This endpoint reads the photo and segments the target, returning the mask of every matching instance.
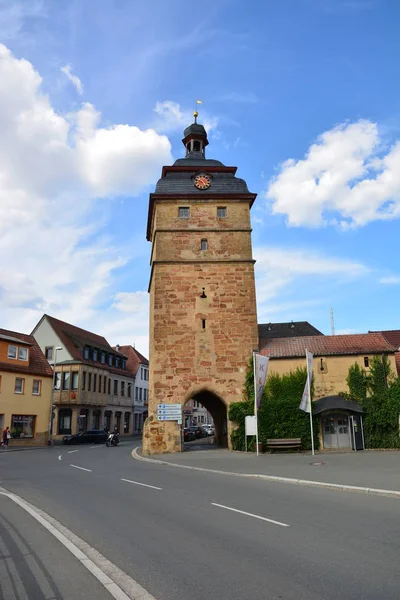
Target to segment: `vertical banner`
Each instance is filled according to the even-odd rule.
[[[309,413],[310,417],[310,431],[311,435],[312,455],[314,456],[315,453],[314,448],[313,430],[312,415],[311,390],[312,379],[313,373],[313,354],[306,349],[307,376],[307,378],[303,394],[299,408],[305,412]]]
[[[254,414],[256,418],[256,452],[257,456],[259,455],[258,440],[258,410],[260,406],[268,369],[269,357],[262,356],[254,351],[253,353],[254,387]]]

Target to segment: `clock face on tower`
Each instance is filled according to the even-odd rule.
[[[209,188],[211,184],[211,180],[209,176],[203,173],[197,175],[194,179],[194,184],[198,189],[203,190],[207,189]]]

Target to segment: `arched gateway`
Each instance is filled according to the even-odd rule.
[[[186,150],[185,158],[177,160],[173,166],[164,167],[154,194],[150,193],[147,238],[152,244],[150,285],[150,353],[149,416],[145,424],[143,435],[143,452],[147,454],[180,451],[180,434],[177,422],[157,422],[157,405],[165,403],[180,403],[183,407],[188,399],[196,399],[208,409],[214,419],[218,443],[223,446],[230,442],[230,427],[226,415],[228,404],[241,400],[247,364],[253,350],[258,347],[258,337],[253,258],[251,240],[250,209],[257,195],[249,193],[246,183],[236,177],[236,167],[226,167],[220,161],[205,159],[205,149],[208,144],[206,130],[198,122],[195,112],[195,122],[185,130],[183,142]]]

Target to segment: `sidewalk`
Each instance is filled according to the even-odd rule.
[[[167,464],[175,464],[228,472],[234,474],[255,474],[333,484],[400,491],[400,451],[371,451],[340,453],[317,453],[314,457],[310,454],[291,453],[283,454],[263,454],[258,457],[252,453],[230,452],[226,450],[193,450],[177,454],[153,455],[147,458],[160,460]]]
[[[0,449],[0,454],[6,454],[10,452],[24,451],[33,450],[41,450],[53,447],[62,447],[62,440],[55,440],[53,446],[38,446],[16,445],[12,444],[14,443],[9,444],[8,448],[6,449],[2,447]],[[140,435],[134,435],[132,436],[123,436],[119,439],[124,443],[129,442],[133,444],[135,442],[140,442],[141,444],[142,436]]]

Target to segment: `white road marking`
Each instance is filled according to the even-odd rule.
[[[94,445],[96,446],[91,446],[90,449],[93,449],[100,448],[103,446],[99,445]]]
[[[75,468],[88,472],[92,472],[92,470],[75,465],[71,464],[69,465],[74,468]]]
[[[131,600],[135,598],[142,600],[156,600],[152,595],[145,590],[142,586],[81,539],[43,511],[37,508],[16,495],[9,492],[1,487],[0,494],[7,497],[26,511],[35,519],[81,562],[82,565],[99,581],[115,600]]]
[[[72,450],[67,452],[70,453],[68,454],[77,452],[80,450]]]
[[[289,525],[272,519],[267,518],[262,516],[247,512],[230,507],[223,505],[215,503],[210,503],[214,506],[220,507],[230,511],[236,512],[250,517],[269,522],[270,523],[284,527],[289,527]]]
[[[158,490],[162,490],[162,488],[146,484],[135,481],[130,480],[122,478],[121,477],[121,481],[122,481],[145,487],[146,487]]]
[[[58,457],[58,461],[59,459],[61,462],[62,458],[62,455],[59,455]]]

